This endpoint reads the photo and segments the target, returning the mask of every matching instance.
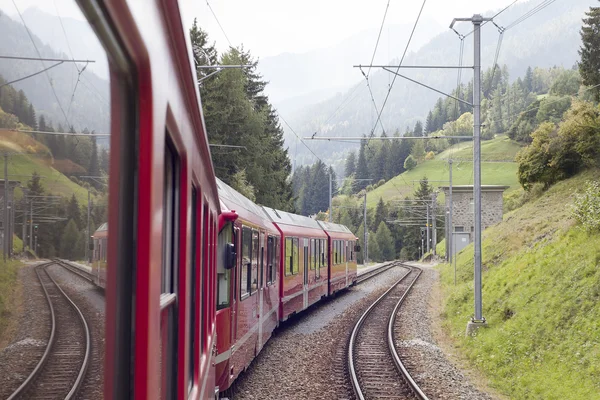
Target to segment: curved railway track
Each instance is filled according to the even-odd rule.
[[[48,304],[51,322],[50,334],[44,354],[32,372],[16,391],[8,399],[74,399],[82,384],[90,360],[91,340],[89,327],[81,311],[59,286],[46,269],[57,262],[49,262],[36,267],[36,272]]]
[[[368,399],[399,399],[416,398],[422,400],[429,400],[412,378],[402,362],[396,350],[394,342],[394,327],[396,316],[401,305],[412,287],[421,274],[421,269],[414,267],[404,266],[408,271],[368,308],[355,325],[349,340],[347,359],[349,375],[356,397],[361,400]]]

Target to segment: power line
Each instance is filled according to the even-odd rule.
[[[49,70],[62,64],[63,64],[63,60],[51,66],[34,73],[26,76],[0,85],[0,88],[29,78],[45,72]]]
[[[213,10],[209,3],[209,1],[207,0],[206,2],[211,12],[220,28],[231,48],[232,47],[233,47],[226,33]]]
[[[0,59],[24,60],[27,61],[49,61],[56,62],[75,63],[79,62],[84,63],[95,63],[95,60],[82,60],[68,59],[54,58],[32,57],[16,56],[0,55]]]
[[[545,0],[529,11],[507,26],[506,29],[509,29],[517,25],[526,20],[537,13],[551,4],[557,0]]]
[[[11,0],[22,22],[39,58],[42,59],[41,54],[37,46],[29,29],[26,24],[20,11],[16,4],[15,0]],[[61,104],[51,80],[46,70],[45,73],[53,93],[59,107],[68,124],[68,119],[66,114]],[[40,61],[45,69],[44,60],[40,60]]]
[[[390,0],[388,0],[387,3],[383,18],[381,24],[379,32],[374,50],[372,56],[369,69],[366,75],[367,81],[370,74],[372,64],[373,64],[374,60],[377,50],[381,35],[384,25],[387,14],[389,8]]]
[[[279,112],[277,112],[279,117],[292,132],[296,137],[312,154],[319,160],[325,164],[321,158],[317,156],[315,152],[306,144],[294,130],[283,117]]]
[[[417,26],[421,15],[427,0],[423,0],[423,2],[410,35],[406,46],[404,52],[400,61],[396,72],[398,72],[401,65],[404,59],[408,49]],[[381,118],[381,115],[386,105],[392,89],[396,79],[397,75],[395,75],[389,87],[381,109],[378,114],[377,120],[374,125],[371,132],[370,136],[367,141],[367,147],[370,140],[374,133],[376,127]]]

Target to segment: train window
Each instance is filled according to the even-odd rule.
[[[327,239],[323,239],[322,243],[323,257],[323,266],[328,266],[329,261],[328,260],[329,254],[329,250],[328,245],[329,241]]]
[[[266,284],[269,285],[274,282],[274,270],[276,265],[275,260],[275,251],[276,253],[275,245],[276,245],[274,236],[268,236],[267,243],[267,259]]]
[[[217,302],[216,309],[219,310],[230,306],[230,289],[231,271],[236,269],[225,269],[225,259],[226,247],[233,239],[233,223],[227,223],[219,233],[218,236],[217,247],[218,245],[217,254],[217,293],[216,300]]]
[[[264,234],[260,232],[260,241],[259,239],[260,246],[260,250],[259,255],[260,259],[259,278],[259,287],[261,288],[263,287],[264,277],[264,256],[265,258],[264,248],[265,244],[264,243]]]
[[[254,230],[252,232],[252,245],[251,276],[251,284],[250,289],[252,294],[256,292],[258,288],[259,280],[258,272],[259,254],[260,249],[259,242],[259,235],[258,231]]]
[[[344,240],[344,241],[340,242],[342,243],[342,253],[341,251],[343,258],[343,262],[346,262],[347,260],[347,244],[348,242]]]
[[[176,389],[176,369],[177,329],[176,317],[177,313],[177,282],[176,278],[177,264],[177,259],[179,200],[179,162],[171,145],[167,142],[165,146],[164,165],[163,216],[163,252],[160,306],[161,310],[161,339],[160,344],[161,348],[162,368],[161,390],[164,398],[174,396]]]
[[[240,268],[240,299],[242,300],[250,294],[252,278],[251,274],[252,262],[252,229],[243,226],[242,233],[242,260]]]
[[[293,272],[293,239],[291,238],[286,238],[285,249],[285,255],[284,272],[285,276],[290,276]]]
[[[321,240],[319,239],[315,239],[317,240],[314,240],[313,252],[313,256],[315,268],[315,276],[317,279],[320,278],[320,248],[319,249]]]
[[[195,372],[195,367],[197,364],[198,345],[197,336],[198,328],[197,309],[198,301],[197,297],[199,293],[198,289],[202,282],[197,283],[199,264],[197,257],[197,249],[199,246],[199,241],[197,225],[198,225],[197,216],[197,189],[193,186],[191,196],[191,211],[192,209],[191,223],[191,279],[189,280],[190,296],[189,295],[190,303],[188,306],[189,328],[190,352],[189,363],[188,367],[189,371],[188,380],[189,378],[188,392],[192,389]]]
[[[310,239],[310,251],[309,249],[310,257],[310,261],[309,266],[311,270],[316,268],[315,263],[316,259],[315,254],[315,239]]]
[[[297,238],[293,238],[293,259],[292,270],[292,274],[298,274],[299,270],[299,239]]]

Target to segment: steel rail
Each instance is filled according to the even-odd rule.
[[[91,346],[91,336],[88,324],[81,311],[46,270],[47,267],[53,264],[61,265],[59,262],[53,261],[36,266],[36,272],[48,303],[51,315],[51,334],[45,351],[42,357],[32,372],[22,384],[11,395],[7,400],[13,400],[24,394],[42,370],[49,357],[56,339],[56,316],[50,296],[41,278],[39,270],[43,269],[47,276],[79,316],[86,338],[86,344],[85,355],[80,369],[76,379],[64,400],[70,400],[75,398],[82,384],[90,362]]]
[[[385,264],[362,274],[357,276],[357,279],[355,284],[357,285],[366,281],[384,272],[393,267],[397,266],[398,262],[390,262],[392,263]]]
[[[359,400],[366,400],[362,392],[354,364],[354,346],[360,330],[366,318],[377,305],[411,273],[410,268],[407,272],[374,302],[369,307],[362,315],[355,325],[349,340],[348,353],[348,358],[347,358],[352,386],[355,394]]]
[[[38,376],[46,362],[52,349],[55,340],[56,320],[54,309],[49,295],[43,283],[39,274],[39,269],[53,264],[53,262],[38,265],[35,270],[47,301],[50,312],[51,322],[51,333],[44,353],[34,369],[27,378],[11,395],[7,400],[13,400],[17,398],[25,391],[37,376]]]
[[[89,273],[75,266],[74,266],[67,262],[59,259],[58,260],[57,258],[56,263],[62,267],[84,279],[92,283],[94,283],[93,276]]]
[[[414,380],[406,368],[398,355],[394,341],[394,329],[397,313],[404,300],[423,271],[416,267],[410,267],[419,271],[417,275],[399,300],[390,316],[388,327],[388,333],[387,337],[388,345],[391,354],[395,365],[398,370],[405,379],[413,392],[419,400],[429,400],[425,393],[421,390],[419,386]]]

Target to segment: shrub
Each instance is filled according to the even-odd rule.
[[[426,154],[425,159],[427,160],[431,160],[435,158],[435,155],[433,151],[430,151]]]
[[[385,179],[380,179],[377,183],[377,187],[379,187],[383,185],[384,183],[385,185]]]
[[[404,164],[404,168],[409,171],[416,167],[417,163],[417,162],[413,156],[411,155],[409,155],[405,160]]]
[[[583,193],[575,195],[575,200],[573,206],[573,215],[578,222],[589,232],[600,232],[600,183],[597,181],[588,181]]]

